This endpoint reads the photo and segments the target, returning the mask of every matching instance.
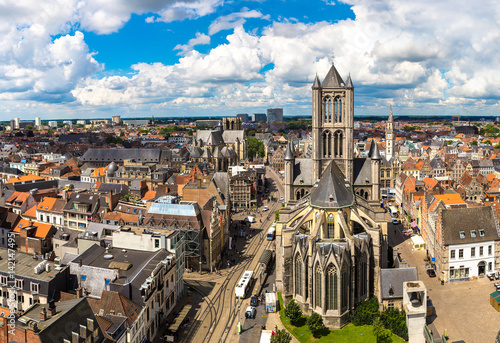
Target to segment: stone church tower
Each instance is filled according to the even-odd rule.
[[[385,131],[386,139],[386,148],[385,157],[387,161],[390,161],[394,155],[394,122],[392,110],[392,106],[391,104],[390,111],[390,112],[388,120],[386,124],[386,133]]]
[[[321,85],[317,74],[312,89],[312,116],[313,138],[313,182],[320,179],[322,173],[331,160],[334,160],[347,179],[352,183],[353,179],[354,139],[353,138],[354,112],[354,88],[350,76],[345,84],[333,63],[331,67],[322,84]]]

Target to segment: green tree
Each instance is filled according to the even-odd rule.
[[[25,129],[28,131],[33,131],[33,126],[31,125],[27,125]]]
[[[454,142],[451,140],[447,140],[446,143],[448,145],[450,145]]]
[[[286,306],[284,312],[287,317],[291,319],[292,324],[296,323],[301,317],[302,316],[302,312],[299,304],[293,299],[289,301],[289,302]]]
[[[323,320],[322,316],[315,312],[312,312],[311,316],[307,319],[307,324],[309,329],[315,338],[319,338],[321,330],[324,328]]]
[[[276,325],[274,332],[275,330],[276,335],[272,336],[271,339],[271,343],[290,343],[292,339],[292,338],[290,334],[286,329],[280,330],[279,330]]]
[[[474,140],[469,144],[472,146],[477,146],[478,144],[479,143],[475,140]]]
[[[247,146],[248,156],[251,161],[255,156],[264,157],[264,144],[260,141],[254,137],[248,136],[247,138],[248,144]]]
[[[493,147],[496,149],[500,149],[500,143],[496,145]]]
[[[485,144],[492,145],[492,142],[489,140],[487,140],[483,142]]]
[[[372,297],[357,305],[351,315],[350,319],[353,324],[357,326],[364,325],[371,325],[376,317],[378,317],[379,309],[379,305],[377,297]]]

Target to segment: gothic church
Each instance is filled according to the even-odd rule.
[[[387,265],[386,230],[385,211],[380,208],[379,191],[381,155],[377,145],[373,143],[368,158],[355,157],[353,135],[354,118],[353,113],[354,89],[350,75],[345,84],[333,64],[322,84],[316,75],[312,89],[313,146],[312,159],[295,158],[293,147],[289,143],[285,156],[285,187],[287,207],[281,209],[277,229],[277,252],[276,283],[286,302],[293,298],[299,303],[305,313],[317,312],[323,316],[325,325],[332,328],[340,328],[348,322],[349,315],[356,304],[378,291],[379,269]]]

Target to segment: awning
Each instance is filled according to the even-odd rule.
[[[417,222],[416,221],[412,221],[414,222],[411,222],[411,226],[414,228],[418,227],[417,226]]]
[[[173,322],[169,328],[170,331],[175,332],[179,329],[180,325],[181,325],[192,307],[192,305],[185,305],[182,309],[178,315],[173,321]]]
[[[259,260],[259,263],[261,263],[265,264],[266,268],[268,266],[272,258],[273,254],[271,250],[266,250],[268,249],[264,250]]]

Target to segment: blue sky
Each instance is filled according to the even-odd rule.
[[[283,107],[285,115],[306,115],[311,113],[311,85],[316,73],[323,78],[331,64],[333,50],[336,68],[345,79],[350,72],[355,88],[355,113],[360,115],[387,114],[391,104],[395,114],[434,114],[499,115],[500,81],[500,30],[495,19],[500,13],[494,1],[483,1],[480,6],[466,1],[344,0],[276,1],[172,0],[98,1],[21,0],[14,4],[0,4],[0,111],[4,120],[16,117],[23,119],[41,118],[103,118],[117,114],[123,117],[204,116],[262,112],[271,107]]]

